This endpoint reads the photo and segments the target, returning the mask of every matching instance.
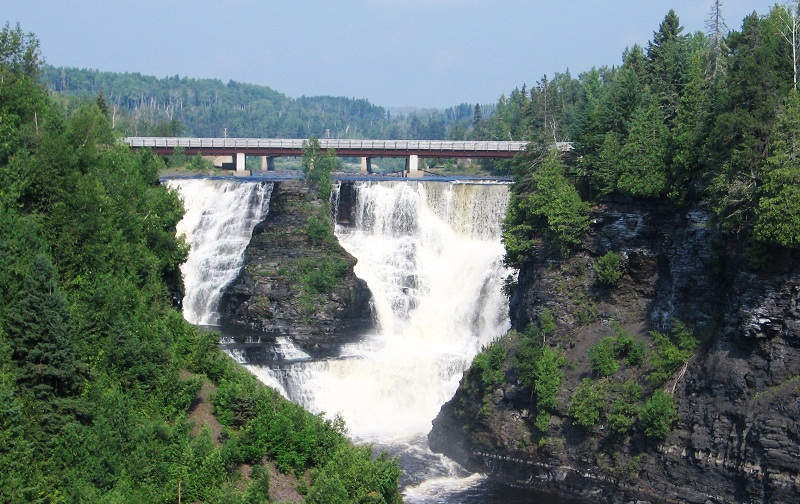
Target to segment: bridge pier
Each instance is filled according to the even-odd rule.
[[[272,156],[261,156],[261,171],[275,171],[274,157]]]
[[[243,152],[237,152],[236,155],[235,165],[236,169],[235,168],[234,176],[250,176],[251,174],[250,170],[246,170],[246,164],[245,162],[246,158],[246,154]]]
[[[361,165],[360,174],[363,175],[372,174],[373,172],[371,166],[371,159],[373,158],[367,157],[361,157]]]
[[[419,171],[419,156],[415,154],[411,154],[406,160],[406,165],[405,176],[409,178],[418,178],[423,176],[423,172]]]

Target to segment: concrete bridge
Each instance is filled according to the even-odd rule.
[[[419,158],[510,158],[526,149],[528,142],[500,141],[379,140],[325,139],[318,139],[322,150],[334,149],[338,157],[361,157],[361,174],[371,173],[371,159],[385,157],[406,158],[406,176],[417,177],[423,175],[418,166]],[[279,157],[301,157],[304,139],[225,138],[127,137],[123,141],[132,148],[151,148],[156,154],[173,155],[175,148],[181,147],[186,155],[231,156],[231,162],[235,162],[235,175],[250,175],[249,171],[245,169],[245,156],[260,156],[262,170],[274,170],[274,158]]]

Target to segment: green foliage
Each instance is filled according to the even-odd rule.
[[[666,162],[668,135],[668,130],[664,122],[663,112],[655,102],[646,103],[635,112],[631,123],[628,137],[620,152],[617,185],[617,191],[636,197],[658,197],[663,195],[666,189]]]
[[[474,372],[479,373],[481,381],[486,388],[495,388],[501,384],[505,376],[504,363],[507,355],[506,350],[500,343],[492,343],[474,358],[471,368]]]
[[[613,431],[619,433],[624,433],[631,429],[635,424],[639,409],[637,405],[641,397],[642,389],[640,385],[632,381],[626,381],[622,386],[621,392],[611,405],[610,410],[607,415],[607,422]]]
[[[588,350],[588,353],[593,372],[601,376],[606,377],[611,376],[619,370],[619,360],[624,359],[630,366],[638,366],[643,362],[644,356],[644,345],[632,335],[621,328],[618,323],[614,323],[615,336],[606,337],[602,339],[598,343]]]
[[[313,478],[313,484],[305,501],[311,504],[348,503],[352,502],[398,504],[402,501],[397,489],[397,482],[400,472],[397,462],[383,454],[373,460],[371,447],[356,448],[343,444],[340,448]]]
[[[770,147],[771,154],[766,160],[759,190],[759,199],[756,209],[757,215],[754,227],[754,239],[762,244],[777,245],[788,248],[800,248],[800,139],[797,134],[800,129],[800,93],[793,89],[788,95],[785,105],[780,109]]]
[[[326,245],[330,245],[335,241],[335,237],[332,231],[332,223],[330,218],[329,204],[323,203],[317,215],[312,215],[309,219],[306,225],[306,232],[313,246]]]
[[[562,367],[567,363],[562,351],[548,346],[543,346],[541,355],[535,364],[533,372],[534,390],[536,397],[536,404],[538,408],[552,410],[557,407],[557,392],[563,377]]]
[[[338,159],[333,149],[323,152],[321,148],[317,137],[312,136],[309,140],[303,142],[303,152],[302,171],[305,176],[317,189],[317,197],[321,200],[328,201],[332,190],[332,186],[330,178],[330,174],[337,169]]]
[[[582,427],[591,427],[599,423],[605,409],[608,398],[608,382],[604,380],[597,382],[589,378],[584,378],[581,383],[572,396],[572,400],[569,412],[575,424]]]
[[[547,237],[556,249],[577,245],[580,241],[581,237],[588,229],[588,206],[581,200],[577,191],[564,175],[564,169],[556,150],[552,150],[541,164],[531,171],[523,169],[517,174],[503,227],[503,239],[506,250],[505,260],[508,265],[518,267],[535,253],[537,240]]]
[[[48,88],[60,94],[59,99],[67,103],[93,97],[99,93],[107,98],[108,117],[114,116],[115,127],[125,136],[151,135],[206,137],[227,137],[309,138],[313,135],[321,136],[329,131],[331,138],[444,139],[459,127],[466,128],[472,123],[473,105],[463,104],[443,109],[418,110],[411,114],[391,114],[385,108],[371,104],[368,100],[328,96],[290,98],[268,87],[232,81],[224,82],[213,79],[197,79],[175,76],[159,78],[132,73],[99,72],[95,70],[44,66],[42,78]]]
[[[601,283],[608,285],[614,285],[617,283],[624,273],[622,256],[612,251],[609,251],[599,258],[594,264],[594,269]]]
[[[553,333],[556,329],[554,317],[552,313],[549,309],[544,307],[539,315],[539,326],[540,330],[543,335],[549,335]]]
[[[615,345],[615,339],[612,337],[606,337],[588,350],[591,365],[593,372],[601,376],[605,377],[613,375],[618,371],[619,367]]]
[[[343,257],[330,255],[319,259],[307,258],[298,260],[294,262],[292,273],[294,280],[300,284],[306,293],[311,294],[327,294],[331,292],[335,286],[350,270],[351,264]]]
[[[671,395],[665,391],[660,389],[655,391],[652,397],[645,402],[639,413],[639,421],[641,429],[647,438],[657,441],[665,439],[670,432],[672,424],[677,420],[678,416],[677,408]]]
[[[679,368],[689,360],[698,346],[698,342],[688,327],[679,321],[675,321],[672,338],[657,331],[650,331],[650,335],[653,340],[655,350],[648,358],[656,369],[648,377],[648,381],[654,385],[659,385],[663,383]]]
[[[159,183],[157,172],[164,163],[147,151],[136,154],[118,143],[108,121],[108,104],[98,99],[68,106],[52,102],[38,82],[38,41],[6,26],[0,33],[0,272],[0,474],[0,502],[176,502],[179,487],[186,502],[263,502],[269,488],[266,473],[254,470],[251,485],[239,481],[236,465],[272,458],[283,471],[323,468],[335,460],[342,466],[359,468],[338,477],[346,489],[359,487],[358,498],[378,492],[389,502],[397,502],[398,464],[384,455],[376,460],[355,451],[344,436],[344,423],[307,413],[265,387],[218,349],[218,334],[201,332],[190,326],[170,304],[180,277],[178,266],[186,259],[187,245],[175,237],[175,226],[184,212],[179,198]],[[186,414],[206,378],[216,381],[215,409],[228,430],[218,440],[205,428],[194,436]],[[329,289],[327,277],[309,277],[309,289]],[[336,275],[343,267],[337,262],[326,275]],[[184,370],[195,374],[183,380]]]

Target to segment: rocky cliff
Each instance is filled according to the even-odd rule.
[[[585,497],[594,502],[800,502],[800,281],[797,257],[782,255],[760,269],[750,268],[741,251],[721,240],[709,230],[710,213],[702,207],[680,210],[666,206],[613,203],[594,209],[591,229],[580,247],[565,258],[549,257],[543,252],[521,270],[511,295],[512,332],[497,344],[503,348],[502,380],[493,383],[475,366],[465,374],[457,394],[442,409],[429,436],[430,446],[471,469],[508,484],[549,490],[562,495]],[[544,422],[535,419],[539,390],[524,386],[519,355],[525,327],[537,327],[545,311],[553,314],[556,328],[543,337],[546,346],[561,349],[565,362],[554,408],[545,410]],[[663,381],[653,380],[657,349],[650,330],[669,332],[680,320],[693,330],[701,345]],[[644,349],[644,360],[635,366],[620,359],[618,371],[599,378],[588,354],[599,341],[621,331],[632,335]],[[666,437],[654,439],[640,428],[643,398],[663,389],[672,396],[678,412]],[[587,382],[600,391],[599,420],[579,425],[575,392]],[[624,274],[614,286],[600,283],[594,265],[608,250],[621,254]],[[630,427],[612,422],[611,415],[619,412],[622,383],[633,383],[642,391],[642,400],[629,406]]]
[[[352,269],[356,261],[335,240],[327,213],[327,203],[316,198],[314,189],[305,181],[288,180],[275,183],[267,218],[257,225],[247,250],[244,266],[239,276],[226,291],[220,303],[221,322],[224,326],[289,337],[297,344],[307,349],[323,349],[338,345],[354,333],[369,327],[372,323],[370,304],[371,295],[364,281],[356,277]]]

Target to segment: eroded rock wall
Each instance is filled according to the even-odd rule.
[[[364,281],[356,277],[352,270],[356,260],[334,240],[318,244],[309,233],[309,220],[319,214],[321,202],[314,197],[314,189],[305,181],[288,180],[277,182],[273,191],[268,216],[254,230],[241,273],[226,291],[220,303],[221,322],[224,326],[288,337],[305,349],[322,349],[337,346],[354,334],[371,326],[370,292]],[[313,292],[301,283],[301,273],[338,261],[347,262],[346,271],[327,292]]]
[[[506,380],[498,387],[487,387],[474,369],[467,372],[455,397],[443,407],[428,438],[432,447],[472,469],[513,485],[535,487],[599,502],[625,502],[629,501],[718,503],[729,502],[800,502],[800,270],[795,256],[782,255],[756,271],[749,267],[741,252],[724,243],[710,231],[710,212],[700,206],[680,211],[670,206],[641,206],[632,204],[609,204],[594,210],[591,230],[580,248],[563,260],[540,255],[521,271],[511,298],[512,325],[520,330],[535,320],[546,306],[555,316],[557,329],[548,344],[562,347],[568,362],[558,394],[559,404],[545,433],[533,426],[531,393],[523,390],[515,374],[511,357],[506,364]],[[680,417],[663,443],[634,434],[615,435],[601,425],[588,429],[574,426],[569,414],[570,398],[582,379],[592,374],[586,353],[599,339],[612,333],[610,326],[613,320],[645,342],[650,329],[668,328],[676,318],[690,325],[703,343],[692,358],[662,386],[674,396]],[[595,260],[610,249],[624,257],[625,273],[616,286],[602,286],[592,266]],[[625,379],[641,379],[636,369],[626,370]],[[508,348],[514,348],[515,341],[502,342]]]

